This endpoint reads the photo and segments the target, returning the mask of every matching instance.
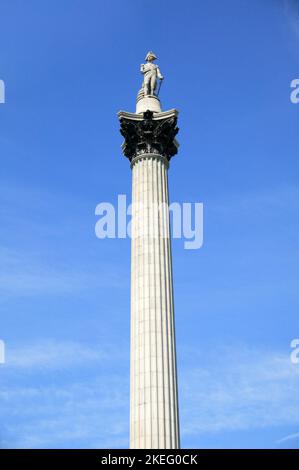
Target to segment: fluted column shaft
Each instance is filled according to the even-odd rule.
[[[132,171],[132,201],[133,205],[132,218],[131,283],[131,359],[130,448],[179,449],[179,428],[175,337],[171,247],[168,203],[169,205],[168,186],[168,159],[156,154],[144,154],[133,159],[131,163]]]

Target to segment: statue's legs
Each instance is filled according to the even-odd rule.
[[[150,86],[150,79],[149,75],[147,78],[145,75],[144,80],[144,94],[145,96],[151,93]]]
[[[153,95],[154,95],[154,92],[156,88],[156,75],[152,75],[150,79],[150,94]]]
[[[152,74],[144,77],[144,95],[153,95],[156,87],[156,74]]]

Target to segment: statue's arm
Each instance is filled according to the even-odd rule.
[[[160,70],[158,66],[157,69],[157,77],[161,80],[165,79],[164,78],[163,75],[162,75]]]
[[[140,67],[140,72],[143,73],[144,73],[144,65],[146,64],[141,64]]]

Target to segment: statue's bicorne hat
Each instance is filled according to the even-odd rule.
[[[146,60],[148,60],[149,56],[152,56],[154,59],[155,61],[157,59],[156,55],[151,51],[149,51],[146,56],[145,59]]]

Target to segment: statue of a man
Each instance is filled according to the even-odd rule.
[[[145,59],[147,63],[141,65],[140,71],[144,76],[143,84],[143,88],[144,96],[149,95],[154,95],[157,85],[157,78],[163,80],[164,78],[161,73],[157,64],[152,63],[158,58],[151,50],[147,55]]]

